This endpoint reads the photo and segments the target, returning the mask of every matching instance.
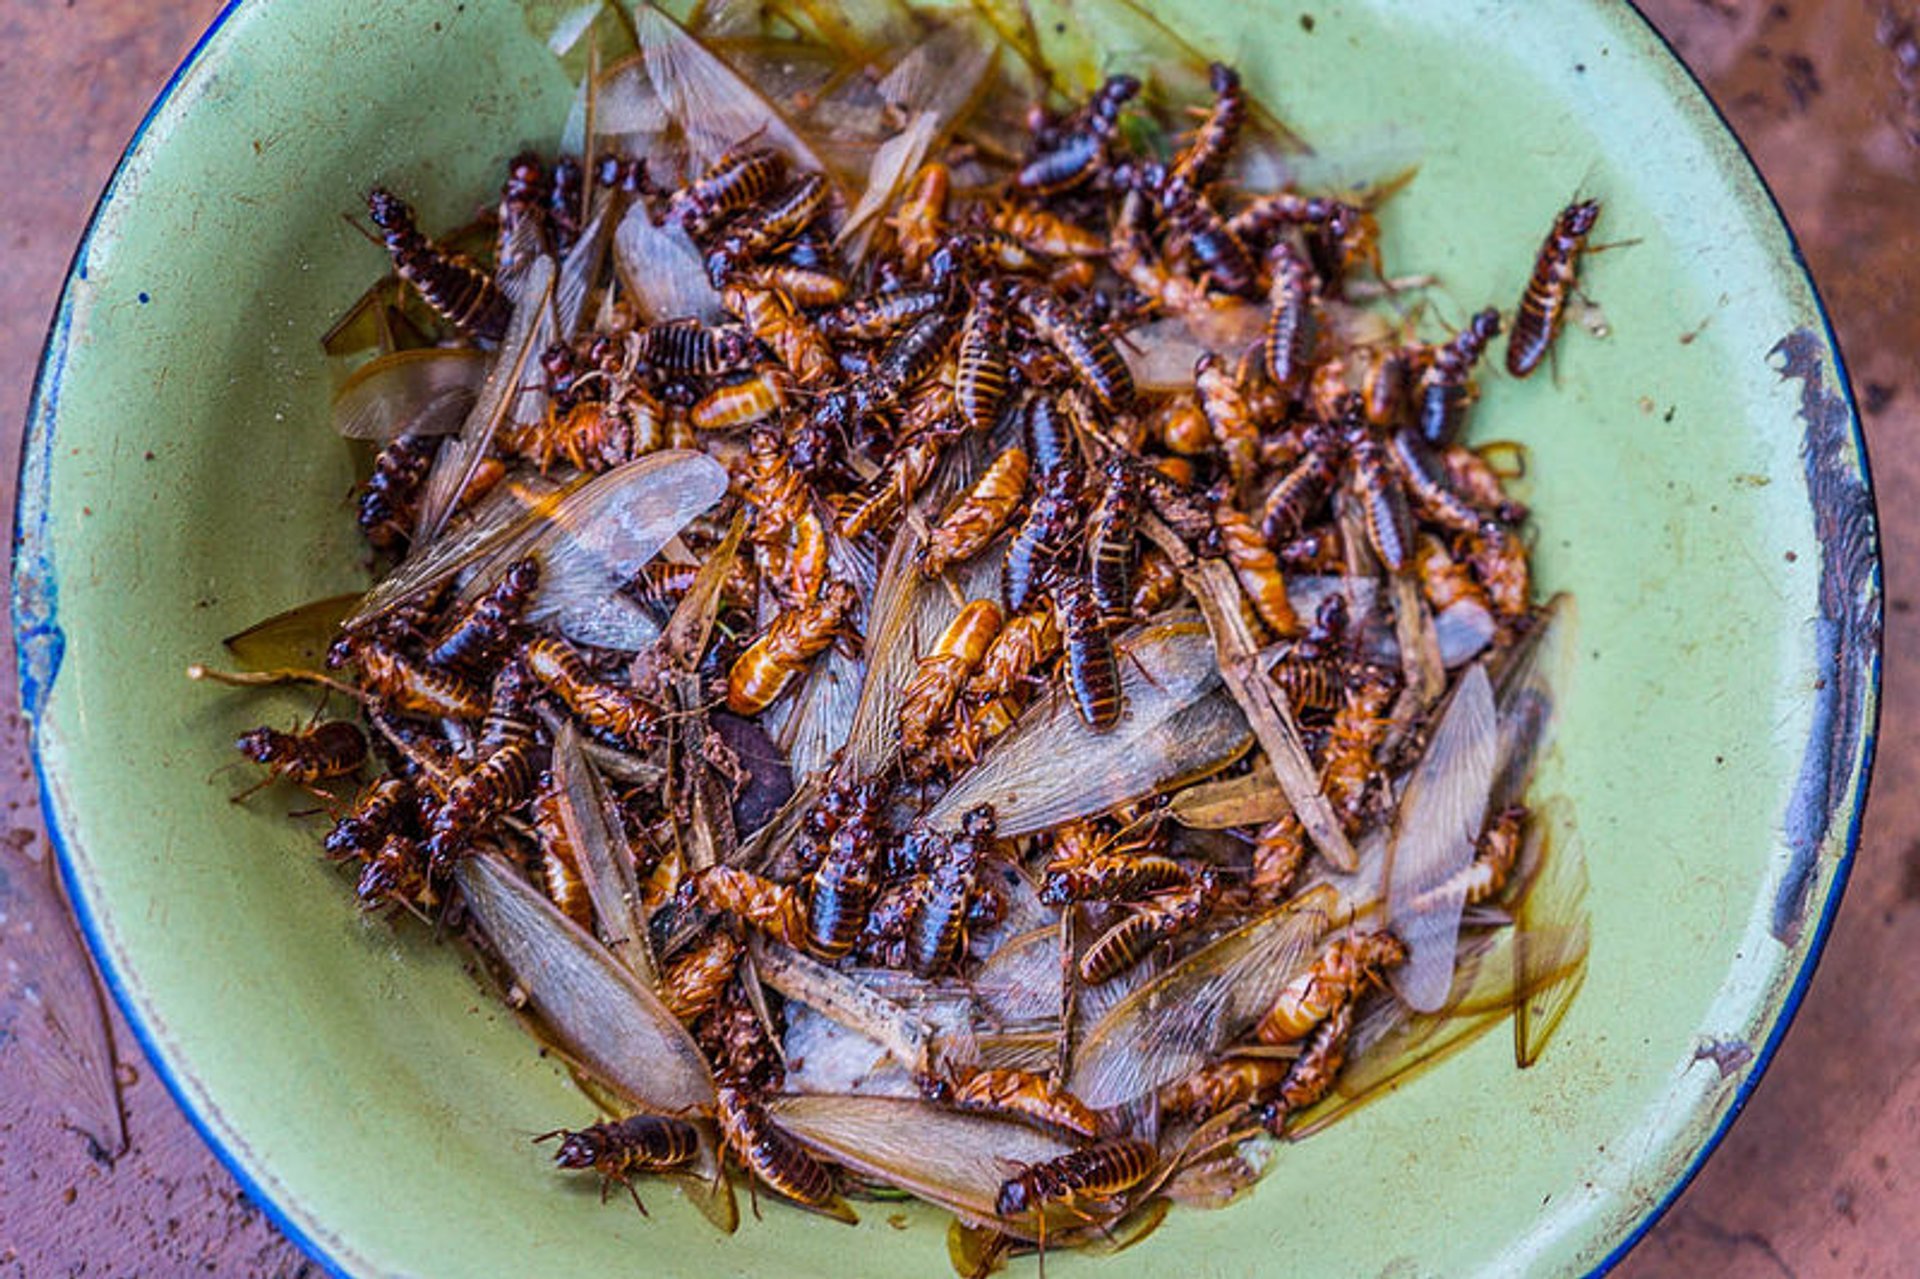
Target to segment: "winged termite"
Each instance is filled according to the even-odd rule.
[[[377,357],[354,371],[336,390],[332,407],[335,430],[344,437],[385,442],[403,434],[434,436],[458,430],[472,406],[487,372],[487,354],[476,350],[432,348],[398,351]]]
[[[1071,1152],[1072,1145],[1020,1123],[913,1100],[843,1096],[796,1096],[770,1098],[768,1112],[805,1144],[845,1166],[903,1188],[972,1222],[995,1221],[997,1195],[1013,1164],[1042,1164]]]
[[[1267,1010],[1282,988],[1305,967],[1323,930],[1330,925],[1334,899],[1330,893],[1312,893],[1261,916],[1176,963],[1113,1007],[1087,1035],[1075,1055],[1068,1088],[1097,1110],[1120,1105],[1192,1072],[1250,1029]]]
[[[593,905],[597,930],[607,947],[647,986],[658,988],[660,977],[653,955],[634,871],[634,854],[606,784],[583,752],[579,733],[568,722],[555,738],[551,767],[561,800],[560,815],[568,842],[577,854],[579,872]]]
[[[641,1107],[661,1114],[683,1114],[713,1105],[713,1077],[698,1047],[662,1003],[601,945],[564,916],[504,860],[490,853],[464,858],[453,872],[466,902],[494,954],[501,960],[554,1036],[583,1067]]]
[[[443,444],[423,492],[415,535],[416,542],[430,545],[444,528],[454,508],[522,394],[523,380],[532,364],[532,353],[544,348],[551,318],[548,309],[553,287],[554,266],[550,258],[537,258],[527,269],[525,299],[516,307],[493,364],[457,437]]]

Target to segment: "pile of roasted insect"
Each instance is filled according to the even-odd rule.
[[[1014,63],[966,27],[941,28],[892,64],[863,62],[774,98],[749,41],[707,40],[646,8],[618,11],[635,54],[591,62],[575,144],[595,158],[518,156],[479,231],[434,240],[399,195],[375,189],[365,207],[393,270],[326,339],[345,372],[333,409],[341,433],[379,445],[357,509],[378,570],[370,593],[306,606],[228,641],[249,671],[194,673],[237,684],[311,684],[358,715],[241,739],[268,777],[312,789],[334,815],[324,850],[354,877],[362,906],[399,925],[410,915],[464,936],[607,1116],[555,1134],[557,1163],[624,1186],[661,1173],[731,1229],[730,1169],[794,1204],[852,1221],[846,1198],[904,1191],[952,1212],[955,1264],[981,1272],[1013,1250],[1128,1242],[1177,1202],[1223,1205],[1258,1177],[1277,1137],[1309,1133],[1450,1046],[1512,1016],[1521,1064],[1536,1056],[1578,987],[1586,951],[1579,852],[1530,788],[1550,728],[1572,604],[1533,601],[1516,447],[1469,448],[1462,435],[1500,312],[1434,317],[1422,278],[1387,276],[1374,208],[1394,183],[1331,194],[1246,189],[1239,147],[1272,144],[1233,69],[1211,65],[1208,103],[1115,75],[1078,103],[1001,118]],[[1596,203],[1578,202],[1555,221],[1512,322],[1508,373],[1533,372],[1567,319]],[[283,656],[320,621],[330,646],[305,667]]]

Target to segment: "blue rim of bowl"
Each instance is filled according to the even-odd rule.
[[[26,519],[47,509],[46,473],[35,477],[30,466],[36,450],[47,450],[57,409],[76,273],[83,273],[95,230],[118,190],[131,158],[184,79],[246,0],[227,0],[145,112],[93,209],[70,262],[35,377],[21,449],[11,557],[10,612],[23,707],[31,721],[29,745],[42,817],[72,908],[102,978],[156,1075],[217,1159],[279,1231],[334,1277],[356,1278],[288,1213],[216,1132],[161,1053],[143,1011],[122,980],[82,887],[67,839],[57,823],[40,748],[38,711],[58,666],[49,671],[37,698],[28,699],[38,675],[30,672],[20,574],[30,544]],[[1868,659],[1844,676],[1863,680],[1872,709],[1858,742],[1858,782],[1844,802],[1848,820],[1844,851],[1837,862],[1806,955],[1763,1043],[1724,1115],[1675,1182],[1589,1274],[1590,1279],[1609,1274],[1669,1211],[1722,1143],[1772,1063],[1803,1002],[1829,936],[1857,853],[1878,743],[1883,641],[1876,631]],[[1788,218],[1749,150],[1697,75],[1634,0],[1625,5],[1705,102],[1722,133],[1732,141],[1752,182],[1765,197],[1812,298],[1848,421],[1846,430],[1858,457],[1853,476],[1864,488],[1875,527],[1868,564],[1878,596],[1882,575],[1876,494],[1861,419],[1832,320]],[[1810,738],[1817,742],[1835,731],[1832,703],[1818,709]],[[56,587],[50,563],[42,563],[28,576],[50,595]]]

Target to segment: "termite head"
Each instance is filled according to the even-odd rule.
[[[604,153],[598,160],[596,179],[602,188],[617,188],[630,193],[638,194],[646,189],[646,171],[644,161],[635,157],[621,156],[614,153]]]
[[[404,233],[413,229],[414,224],[412,210],[405,201],[383,188],[374,188],[368,193],[367,202],[369,215],[376,227],[385,232]]]
[[[954,1090],[952,1085],[948,1080],[932,1074],[924,1074],[917,1077],[915,1081],[923,1097],[930,1102],[945,1103],[951,1100]]]
[[[1568,237],[1581,237],[1589,234],[1597,222],[1600,211],[1599,201],[1589,199],[1578,202],[1563,210],[1559,218],[1558,233]]]
[[[1224,96],[1238,91],[1240,87],[1240,77],[1232,67],[1220,62],[1213,62],[1209,69],[1209,83],[1211,91],[1217,96]]]
[[[263,726],[242,734],[236,741],[236,748],[241,754],[258,763],[266,764],[275,759],[279,751],[277,740],[282,736],[276,730]]]
[[[997,822],[993,806],[989,804],[982,804],[968,811],[963,818],[963,831],[969,836],[979,838],[991,837],[997,829]]]
[[[585,1169],[594,1167],[601,1158],[608,1153],[600,1136],[593,1128],[584,1130],[561,1133],[562,1140],[554,1155],[555,1164],[559,1167],[569,1169]]]
[[[503,187],[503,196],[510,200],[524,200],[535,198],[546,186],[545,166],[538,155],[532,152],[523,152],[510,160],[507,179]]]
[[[1028,1178],[1022,1175],[1009,1178],[1000,1186],[996,1200],[996,1214],[1004,1219],[1017,1217],[1027,1212],[1033,1203]]]

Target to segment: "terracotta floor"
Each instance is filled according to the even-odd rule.
[[[1911,978],[1920,913],[1920,698],[1906,552],[1920,550],[1920,455],[1895,446],[1920,424],[1920,55],[1920,0],[1883,4],[1876,0],[1647,0],[1643,7],[1708,84],[1781,198],[1833,313],[1867,417],[1890,561],[1887,678],[1877,779],[1857,868],[1825,960],[1792,1034],[1725,1146],[1620,1272],[1638,1279],[1713,1273],[1737,1276],[1920,1275],[1920,1226],[1901,1209],[1920,1201],[1920,983]],[[43,888],[43,843],[11,679],[1,680],[0,820],[0,1276],[302,1275],[319,1271],[281,1238],[225,1175],[153,1078],[120,1020],[113,1018],[130,1148],[114,1162],[61,1122],[71,1085],[38,1054],[22,991],[31,981],[75,975],[84,960],[66,937],[34,951],[20,945],[18,924]],[[97,193],[147,104],[217,10],[216,0],[0,2],[0,218],[0,406],[1,456],[13,456],[43,333],[66,263]],[[11,510],[12,467],[3,468],[0,497]]]

